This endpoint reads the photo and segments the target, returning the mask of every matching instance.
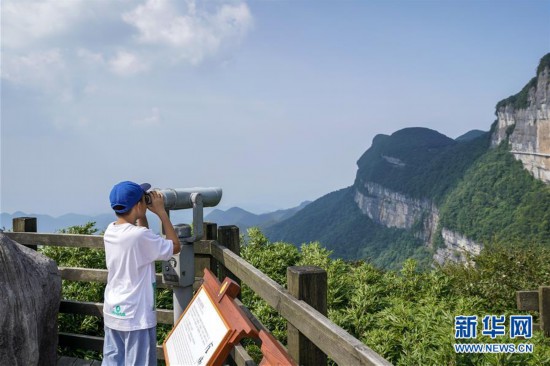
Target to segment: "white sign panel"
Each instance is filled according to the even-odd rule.
[[[210,298],[205,289],[201,288],[198,292],[178,323],[169,336],[165,343],[165,348],[168,362],[170,366],[200,366],[207,365],[217,349],[222,343],[229,332],[229,329]]]

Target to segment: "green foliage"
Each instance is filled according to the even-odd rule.
[[[464,178],[466,173],[488,150],[491,135],[479,131],[457,142],[429,129],[421,128],[408,128],[396,132],[390,136],[379,135],[375,138],[371,147],[358,161],[359,170],[354,186],[330,193],[310,204],[296,214],[292,218],[265,229],[266,235],[272,240],[290,242],[299,245],[313,241],[318,241],[333,253],[334,257],[350,260],[363,259],[385,269],[398,269],[407,258],[415,258],[421,268],[431,268],[432,254],[418,234],[424,231],[424,219],[418,220],[411,230],[385,227],[376,223],[361,211],[355,201],[356,191],[369,196],[365,186],[366,182],[376,183],[390,190],[424,202],[428,206],[432,203],[440,205],[456,188]]]
[[[516,310],[515,291],[533,289],[550,282],[550,252],[548,248],[533,247],[529,249],[511,248],[505,244],[495,242],[473,260],[475,265],[468,267],[450,264],[427,271],[420,271],[415,260],[410,259],[404,262],[400,271],[383,271],[364,261],[352,262],[331,259],[331,252],[317,243],[302,245],[297,262],[294,252],[282,266],[315,265],[327,270],[328,290],[328,313],[330,319],[395,365],[541,365],[550,363],[550,340],[537,331],[528,342],[534,344],[534,354],[456,354],[452,343],[463,343],[454,338],[454,317],[460,315],[477,315],[479,319],[485,315],[498,314],[512,315],[522,313]],[[280,253],[284,243],[270,243],[256,228],[251,235],[253,241],[244,246],[245,259],[254,260],[255,266],[268,275],[280,278],[283,268],[276,268],[270,262],[275,253]],[[285,321],[248,290],[243,293],[243,301],[283,344],[287,340],[281,330]],[[507,335],[493,340],[480,334],[474,343],[524,343],[526,340],[510,339]]]
[[[549,68],[550,70],[550,53],[549,53],[542,57],[537,68],[537,76],[541,73],[542,73],[545,68]]]
[[[439,202],[458,182],[473,162],[486,152],[489,146],[489,133],[483,133],[476,138],[458,142],[447,137],[435,131],[424,128],[408,128],[396,132],[390,136],[378,135],[372,145],[358,161],[359,168],[355,184],[356,188],[364,193],[369,194],[363,189],[365,182],[374,182],[394,191],[399,192],[413,198],[424,199],[428,198],[435,202]],[[389,158],[396,158],[400,160],[402,165],[390,163]]]
[[[241,255],[249,261],[255,267],[261,263],[268,273],[270,273],[270,277],[278,283],[282,285],[286,285],[286,263],[295,263],[299,257],[299,253],[297,248],[291,244],[279,242],[270,244],[267,239],[258,228],[252,228],[248,230],[249,242],[242,250]],[[260,250],[269,245],[271,250]],[[252,251],[254,255],[249,255]]]
[[[71,267],[94,268],[105,269],[105,254],[103,250],[87,248],[75,248],[47,246],[39,248],[40,252],[45,255],[56,261],[57,265],[61,267]],[[97,336],[104,336],[102,319],[92,316],[60,313],[58,318],[59,322],[58,327],[60,332],[64,332]],[[103,297],[105,284],[94,282],[82,282],[62,280],[62,299],[67,300],[94,302],[103,302]],[[96,234],[98,230],[95,227],[95,222],[89,222],[83,225],[72,226],[65,229],[60,230],[59,233],[68,234],[74,234],[91,235]],[[59,353],[63,355],[78,357],[84,359],[100,359],[100,355],[98,352],[76,349],[77,350],[60,349]]]
[[[354,191],[353,186],[345,189],[333,192],[308,205],[289,220],[285,221],[265,230],[268,237],[278,240],[295,243],[306,243],[311,242],[310,238],[315,237],[318,242],[331,251],[332,256],[350,260],[361,258],[369,261],[380,267],[391,269],[399,268],[404,260],[410,257],[416,257],[423,267],[429,268],[431,255],[420,239],[416,238],[413,233],[402,229],[384,227],[375,223],[360,211],[354,200]]]
[[[536,89],[538,81],[538,76],[543,72],[545,68],[550,68],[550,53],[549,53],[542,57],[537,68],[536,75],[524,86],[520,92],[505,99],[498,102],[496,106],[496,113],[502,108],[507,106],[511,106],[515,109],[524,109],[529,107],[529,99],[528,99],[530,91],[534,88]]]
[[[457,264],[450,264],[442,268],[442,272],[447,276],[451,282],[453,290],[457,295],[461,294],[479,298],[481,307],[495,314],[503,309],[513,309],[515,305],[515,297],[507,295],[519,290],[536,289],[539,284],[550,284],[550,248],[533,245],[526,247],[513,247],[496,243],[490,243],[475,259],[476,266],[472,268]]]
[[[286,268],[295,265],[315,265],[327,270],[328,290],[328,314],[330,319],[395,365],[542,365],[550,363],[550,339],[542,337],[541,331],[535,331],[533,338],[527,341],[534,345],[534,354],[456,354],[453,349],[454,337],[454,317],[458,315],[476,315],[503,314],[507,316],[522,313],[516,310],[515,291],[535,289],[541,285],[550,283],[550,247],[512,247],[506,242],[494,241],[487,245],[480,255],[472,259],[474,265],[467,267],[455,264],[422,271],[414,259],[404,261],[399,271],[382,270],[364,261],[349,262],[331,258],[332,253],[317,242],[302,245],[301,249],[284,242],[271,242],[256,228],[248,231],[248,238],[241,251],[242,256],[256,267],[281,284],[286,286]],[[282,343],[286,343],[286,321],[247,287],[242,285],[243,302]],[[45,247],[42,251],[58,260],[58,265],[84,266],[99,268],[105,264],[99,252],[86,250],[68,255],[65,251],[72,248]],[[102,324],[94,317],[73,317],[60,315],[60,330],[102,336]],[[63,297],[85,301],[102,301],[103,289],[91,283],[83,284],[64,282]],[[501,336],[495,340],[479,335],[475,343],[521,343],[526,341]],[[92,352],[63,350],[63,354],[98,360],[101,356]],[[247,348],[258,361],[261,355],[257,346],[248,344]],[[160,302],[165,307],[171,307],[171,293],[166,293]],[[71,231],[88,234],[96,233],[92,225],[85,230]],[[534,322],[538,321],[538,314],[534,312]]]
[[[273,280],[286,287],[286,268],[295,265],[299,257],[299,253],[297,248],[290,244],[279,242],[271,244],[258,228],[252,228],[248,230],[248,240],[246,245],[241,248],[241,256],[255,267],[263,269]],[[286,322],[276,311],[257,295],[247,286],[243,284],[242,289],[242,294],[243,300],[247,299],[247,306],[256,314],[258,318],[265,326],[269,328],[276,337],[283,342],[286,342]]]
[[[481,158],[468,172],[454,191],[449,194],[440,210],[440,225],[461,234],[478,242],[489,243],[496,239],[507,242],[511,245],[522,245],[535,243],[550,246],[550,188],[534,178],[529,173],[523,169],[521,162],[515,160],[504,143],[497,148],[490,151]]]
[[[532,88],[536,88],[538,79],[537,77],[534,77],[524,86],[520,92],[505,99],[498,102],[496,106],[496,112],[498,112],[501,108],[505,108],[507,106],[511,106],[515,109],[524,109],[529,107],[529,94]]]

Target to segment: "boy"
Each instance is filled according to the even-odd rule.
[[[147,206],[144,195],[151,186],[146,183],[141,185],[125,180],[115,185],[110,194],[111,205],[118,219],[109,225],[104,234],[104,239],[108,277],[103,308],[104,316],[105,334],[103,358],[103,365],[156,365],[156,317],[155,294],[156,286],[154,261],[159,260],[167,260],[180,251],[180,243],[164,207],[164,200],[161,193],[154,191],[150,192],[151,203]],[[167,240],[149,230],[146,215],[147,209],[156,214],[160,219],[165,230]]]

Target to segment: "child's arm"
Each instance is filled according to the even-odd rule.
[[[173,243],[173,254],[176,254],[180,252],[180,242],[167,213],[164,207],[164,199],[161,193],[155,191],[150,192],[152,201],[150,205],[148,205],[149,210],[156,214],[160,219],[165,232],[166,238],[171,240]]]

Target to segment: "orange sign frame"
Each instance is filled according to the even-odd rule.
[[[244,338],[259,338],[261,342],[261,350],[263,354],[263,358],[260,363],[261,366],[278,365],[285,365],[296,366],[297,364],[288,354],[284,348],[271,334],[262,329],[258,330],[252,323],[234,300],[240,291],[240,286],[234,281],[227,277],[221,284],[211,271],[205,268],[204,271],[204,282],[191,301],[166,339],[163,344],[163,348],[167,365],[177,366],[170,362],[166,345],[170,338],[181,323],[186,314],[202,291],[206,292],[208,298],[223,322],[227,331],[205,366],[221,366],[229,355],[232,348]]]
[[[209,300],[222,320],[226,327],[227,331],[221,342],[216,348],[213,354],[209,359],[207,366],[221,366],[235,344],[239,343],[242,338],[248,337],[259,338],[258,332],[254,326],[240,308],[235,304],[234,299],[240,291],[240,286],[233,280],[226,278],[221,285],[216,277],[207,269],[205,269],[203,285],[197,292],[167,337],[163,344],[163,348],[167,365],[176,366],[170,362],[167,350],[167,344],[176,329],[183,324],[181,320],[185,317],[201,291],[205,291]]]

